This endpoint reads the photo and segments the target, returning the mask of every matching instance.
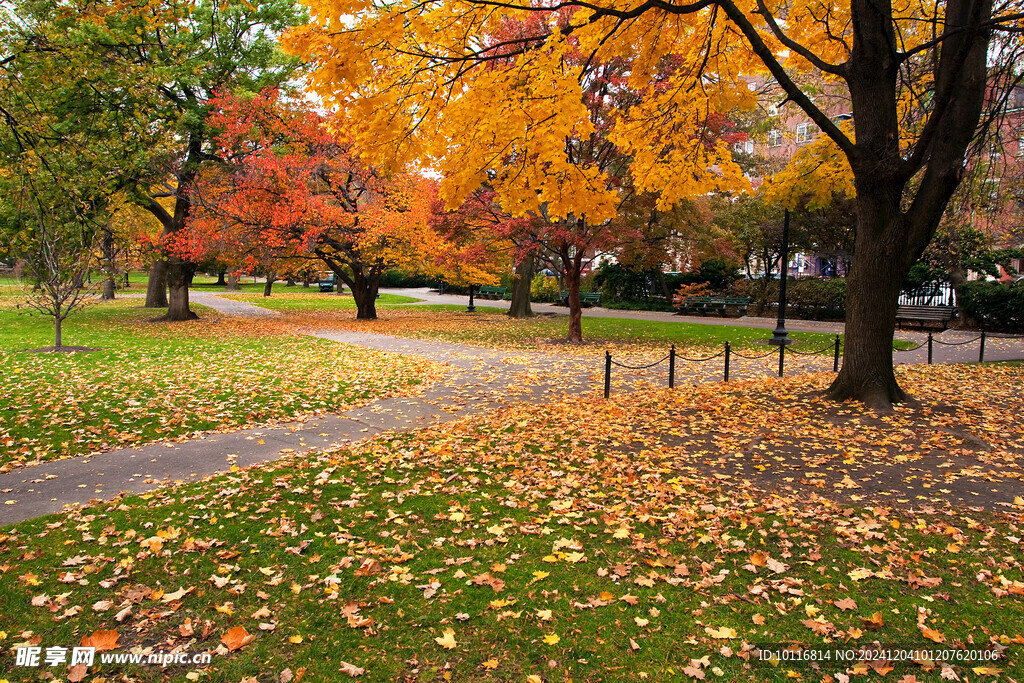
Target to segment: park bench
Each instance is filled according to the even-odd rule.
[[[479,298],[500,300],[505,298],[508,289],[504,287],[488,286],[480,286],[477,295]]]
[[[930,322],[941,323],[944,331],[955,315],[955,308],[951,306],[899,306],[897,312],[897,322],[910,321],[916,321],[922,330],[925,323]]]
[[[748,307],[751,302],[751,297],[726,297],[704,296],[688,296],[679,308],[680,313],[699,313],[706,316],[709,312],[717,312],[724,317],[730,309],[735,309],[740,317],[746,315]]]
[[[580,292],[580,301],[582,306],[597,306],[600,304],[601,294],[600,292]],[[569,294],[568,290],[561,290],[559,294],[559,299],[564,305],[568,305],[568,300]]]

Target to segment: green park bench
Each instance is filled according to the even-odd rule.
[[[921,305],[915,306],[910,306],[899,306],[897,312],[897,322],[910,321],[918,322],[920,328],[923,329],[925,323],[930,322],[941,323],[944,331],[955,315],[955,308],[951,306],[925,306]]]
[[[751,297],[727,297],[705,296],[691,296],[686,298],[678,311],[683,314],[698,313],[705,316],[710,312],[714,312],[725,317],[729,310],[735,309],[740,317],[746,314],[751,301]]]
[[[600,292],[580,292],[580,301],[582,306],[597,306],[600,304],[601,294]],[[569,294],[568,290],[561,290],[559,294],[559,299],[564,305],[568,305],[568,300]]]
[[[504,299],[507,293],[507,288],[503,287],[489,286],[480,286],[477,295],[479,298],[488,299],[493,299],[497,300]]]

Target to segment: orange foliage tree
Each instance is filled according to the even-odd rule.
[[[214,254],[231,261],[268,270],[286,269],[303,260],[320,260],[351,288],[359,319],[376,319],[375,303],[381,272],[398,264],[414,269],[434,269],[442,244],[431,231],[427,220],[435,185],[424,177],[407,172],[387,178],[360,160],[347,140],[330,130],[322,116],[303,106],[283,103],[275,90],[248,99],[225,95],[215,98],[210,122],[221,131],[216,140],[223,163],[206,168],[189,199],[194,207],[187,229],[174,237],[172,250],[195,261]]]

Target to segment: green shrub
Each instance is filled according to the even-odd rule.
[[[396,268],[385,271],[381,274],[379,286],[385,288],[428,287],[437,287],[439,283],[436,279],[432,278],[413,272],[409,272]]]
[[[531,301],[538,302],[552,302],[557,301],[559,292],[559,287],[557,278],[541,274],[537,274],[531,283],[530,293]]]
[[[787,316],[804,319],[819,320],[831,320],[845,318],[846,283],[843,278],[821,279],[808,278],[799,280],[789,279],[787,285]],[[751,316],[776,315],[779,292],[779,280],[772,278],[761,278],[756,280],[741,280],[734,283],[729,291],[729,295],[750,297],[752,301],[749,311]]]
[[[663,298],[659,297],[644,297],[644,298],[615,301],[606,303],[602,300],[601,306],[609,309],[622,310],[634,310],[651,311],[672,312],[675,310],[674,306]]]
[[[1024,282],[1009,284],[984,281],[972,281],[956,287],[957,303],[961,319],[965,324],[987,329],[1011,332],[1024,332]]]

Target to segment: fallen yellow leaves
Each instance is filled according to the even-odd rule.
[[[434,639],[437,644],[446,649],[453,649],[457,646],[457,642],[454,636],[454,629],[446,629],[442,632],[442,636]]]

